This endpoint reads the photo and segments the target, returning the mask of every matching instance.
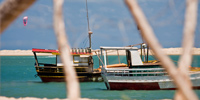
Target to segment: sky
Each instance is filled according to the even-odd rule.
[[[135,23],[128,9],[123,0],[88,0],[88,10],[90,26],[91,31],[93,32],[92,37],[92,49],[99,49],[100,46],[124,46],[141,43],[143,42],[139,32]],[[0,45],[0,50],[14,50],[18,49],[25,50],[31,50],[32,48],[49,49],[57,49],[57,44],[53,27],[53,0],[37,0],[31,7],[24,12],[4,31],[0,37],[1,44]],[[184,24],[185,8],[186,3],[182,0],[138,0],[138,2],[150,24],[154,31],[154,32],[160,43],[164,48],[182,47],[182,37]],[[86,8],[86,0],[65,0],[63,7],[63,14],[67,37],[70,44],[71,48],[85,48],[89,46],[87,21]],[[197,25],[195,33],[195,42],[194,47],[200,48],[200,3],[198,3],[198,14]],[[28,15],[28,21],[27,26],[23,26],[23,17]],[[0,0],[1,4],[4,0]]]

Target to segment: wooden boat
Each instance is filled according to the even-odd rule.
[[[64,64],[60,63],[59,56],[60,54],[58,50],[37,49],[34,48],[33,47],[32,51],[34,55],[35,59],[35,69],[36,67],[37,76],[39,76],[43,82],[63,82],[65,81],[64,77],[65,77],[63,70],[63,65]],[[90,49],[74,49],[70,50],[72,51],[71,53],[73,60],[72,62],[77,74],[77,78],[78,78],[80,82],[84,82],[93,81],[97,82],[102,81],[101,73],[96,69],[93,69],[93,61],[92,54],[90,51]],[[46,53],[48,54],[46,60],[41,60],[39,58],[37,54],[39,53]],[[48,61],[47,59],[49,58],[49,54],[56,56],[52,59],[54,60]]]
[[[176,87],[173,82],[173,81],[169,76],[165,70],[165,69],[160,66],[160,63],[143,63],[139,54],[138,49],[137,47],[100,47],[102,53],[101,54],[102,65],[101,74],[108,90],[171,90],[176,89]],[[107,62],[108,62],[106,50],[107,51],[109,50],[124,50],[126,53],[127,63],[127,67],[119,67],[121,66],[116,67],[112,67],[108,68]],[[190,78],[194,89],[200,89],[200,68],[191,68],[190,73]]]

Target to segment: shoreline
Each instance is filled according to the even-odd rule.
[[[0,56],[34,56],[32,52],[32,50],[22,50],[16,49],[18,50],[0,50]],[[181,55],[182,51],[182,48],[163,48],[162,51],[166,53],[168,55]],[[192,51],[192,55],[200,55],[200,48],[193,48]],[[108,50],[108,55],[118,55],[117,52],[118,51],[114,51],[110,50],[109,52]],[[37,53],[38,56],[46,56],[51,55],[51,53]],[[98,49],[94,50],[92,50],[93,55],[96,55],[95,50],[97,53],[97,54],[101,52],[97,52],[100,50]],[[119,49],[119,55],[125,55],[127,54],[123,51],[120,51]],[[153,54],[150,49],[149,55],[152,55]],[[140,54],[140,50],[138,50],[139,52]]]

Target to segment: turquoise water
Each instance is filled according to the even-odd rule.
[[[48,98],[62,98],[60,99],[66,98],[66,90],[65,83],[63,82],[58,82],[42,83],[39,77],[33,77],[36,73],[34,66],[35,61],[33,56],[0,56],[0,74],[1,81],[0,84],[0,96],[13,97],[17,98],[22,97],[27,97]],[[82,82],[81,84],[80,82],[81,92],[81,97],[83,98],[98,99],[128,99],[126,98],[135,99],[147,99],[145,100],[154,99],[173,99],[173,98],[175,91],[171,90],[166,90],[142,91],[128,90],[118,91],[114,91],[106,90],[105,84],[102,82]],[[193,58],[192,66],[196,67],[200,67],[200,56],[195,55]],[[109,64],[116,63],[118,62],[118,58],[115,56],[109,56],[108,59],[110,60]],[[54,61],[52,57],[48,57],[40,56],[39,59],[43,61]],[[95,68],[98,68],[99,64],[98,59],[95,55],[94,58]],[[126,63],[125,58],[126,60],[125,56],[120,56],[120,62]],[[179,57],[180,56],[169,56],[173,59],[171,60],[177,61]],[[195,90],[195,91],[200,98],[200,90]],[[152,57],[148,58],[151,59],[155,59]]]

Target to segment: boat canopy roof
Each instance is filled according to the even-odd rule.
[[[102,47],[101,45],[100,49],[107,50],[138,50],[138,48],[136,47]]]
[[[59,53],[59,51],[57,50],[45,49],[38,49],[34,48],[33,47],[32,52],[41,53]]]
[[[34,48],[33,47],[32,52],[39,53],[52,53],[54,55],[60,55],[60,52],[58,50],[46,49],[38,49]],[[76,51],[70,50],[71,51],[71,55],[92,55],[92,53],[81,51],[77,49]]]

